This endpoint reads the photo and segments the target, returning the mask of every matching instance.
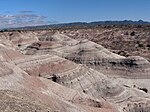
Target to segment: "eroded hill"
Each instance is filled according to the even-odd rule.
[[[81,29],[75,30],[71,29],[55,30],[24,31],[0,32],[0,38],[0,96],[1,108],[2,112],[22,111],[35,112],[76,112],[136,112],[149,112],[150,105],[150,94],[149,96],[150,88],[148,83],[150,80],[150,71],[149,52],[149,31],[138,29],[133,29],[129,31],[128,29],[109,28],[95,29]]]

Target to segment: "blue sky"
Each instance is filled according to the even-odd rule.
[[[146,21],[150,21],[150,0],[0,0],[0,19],[1,25],[3,21],[4,26],[9,26],[9,28],[12,24],[16,24],[20,22],[20,26],[23,24],[32,25],[40,23],[43,24],[55,23],[74,22],[80,22],[78,21],[85,22],[95,21],[108,20],[126,20],[124,19],[131,20],[137,20],[141,19]],[[29,24],[26,23],[29,21]]]

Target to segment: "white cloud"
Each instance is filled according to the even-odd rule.
[[[45,25],[50,24],[48,23],[50,22],[46,21],[46,17],[44,16],[32,14],[18,14],[14,15],[0,15],[0,28],[6,28],[19,27],[30,26]]]

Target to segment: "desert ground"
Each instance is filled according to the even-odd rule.
[[[130,27],[128,26],[116,27],[112,26],[108,27],[102,27],[88,28],[67,28],[57,29],[35,30],[26,30],[4,31],[0,32],[0,112],[150,112],[150,35],[149,27],[145,26],[141,27],[134,26]]]

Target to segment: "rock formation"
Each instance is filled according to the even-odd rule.
[[[61,31],[42,30],[36,31],[23,31],[1,32],[0,35],[0,94],[0,109],[5,112],[17,111],[46,112],[95,112],[141,112],[139,111],[149,112],[150,96],[149,94],[150,88],[147,83],[150,81],[150,63],[146,57],[136,56],[130,56],[126,57],[114,53],[100,45],[98,40],[95,44],[95,42],[88,40],[88,34],[80,29],[76,31],[71,31],[67,30]],[[101,31],[95,29],[96,33],[90,34],[91,38],[98,32],[101,38],[105,35],[105,31]],[[113,34],[111,30],[110,40],[113,35],[121,34],[116,30]],[[79,36],[84,33],[84,39]],[[92,30],[88,29],[89,33]],[[108,30],[106,34],[107,36]]]

